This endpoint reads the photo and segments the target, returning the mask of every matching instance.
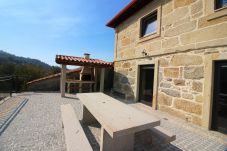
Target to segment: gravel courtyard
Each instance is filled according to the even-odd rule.
[[[28,151],[32,150],[37,151],[65,151],[66,149],[64,138],[64,134],[62,129],[61,120],[60,105],[69,103],[72,104],[79,119],[81,119],[81,114],[82,106],[79,100],[75,96],[71,95],[65,98],[61,98],[59,93],[27,93],[18,95],[28,98],[29,100],[19,113],[2,134],[0,137],[0,151]],[[144,148],[137,144],[135,146],[136,150],[174,150],[188,150],[198,151],[202,150],[207,151],[225,151],[227,148],[227,136],[223,134],[208,131],[193,125],[187,123],[181,120],[159,111],[148,111],[154,114],[161,119],[161,126],[165,127],[177,135],[177,140],[168,145],[154,146],[153,145],[153,149],[149,148]],[[85,131],[94,150],[99,150],[100,131],[99,124],[94,126],[84,126]]]

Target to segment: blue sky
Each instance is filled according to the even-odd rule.
[[[109,61],[113,61],[114,41],[114,30],[105,26],[106,23],[127,4],[131,0],[0,0],[0,16],[1,20],[0,27],[0,49],[16,55],[21,56],[39,59],[51,65],[56,65],[54,60],[56,54],[79,56],[83,55],[84,52],[91,53],[91,57],[102,59]]]

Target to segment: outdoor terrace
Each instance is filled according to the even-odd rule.
[[[19,97],[22,98],[27,98],[28,102],[24,106],[1,135],[0,138],[0,150],[6,151],[11,150],[17,151],[26,150],[35,150],[62,151],[66,150],[65,140],[62,125],[60,106],[63,104],[71,104],[73,107],[78,118],[82,119],[82,105],[80,100],[74,95],[67,95],[62,99],[60,93],[24,93],[22,94],[18,94],[12,98],[14,99]],[[227,136],[223,134],[206,130],[200,127],[193,125],[175,117],[169,115],[160,111],[155,111],[147,107],[145,107],[149,113],[161,119],[161,126],[175,134],[177,139],[170,144],[163,145],[143,146],[141,144],[135,143],[134,150],[163,150],[174,151],[183,150],[190,151],[188,150],[211,151],[223,151],[227,149]],[[99,150],[100,136],[100,125],[82,125],[93,149],[94,150]],[[139,108],[144,104],[127,104]],[[4,112],[2,109],[0,112]]]

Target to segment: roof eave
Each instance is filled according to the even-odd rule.
[[[141,9],[147,4],[153,0],[133,0],[124,8],[114,17],[105,25],[111,28],[115,28],[122,22],[138,11]]]

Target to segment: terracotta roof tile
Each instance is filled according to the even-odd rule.
[[[56,55],[56,60],[55,58],[56,63],[61,64],[71,65],[84,66],[90,66],[105,67],[113,67],[113,63],[111,62],[107,62],[102,60],[96,59],[87,59],[80,57],[69,56],[61,55]]]
[[[44,77],[37,79],[36,79],[32,81],[27,82],[28,85],[34,83],[45,80],[51,79],[57,77],[61,75],[61,73],[56,73],[58,74],[55,74]],[[81,67],[73,70],[67,70],[66,73],[68,74],[76,72],[79,72],[83,69]]]

